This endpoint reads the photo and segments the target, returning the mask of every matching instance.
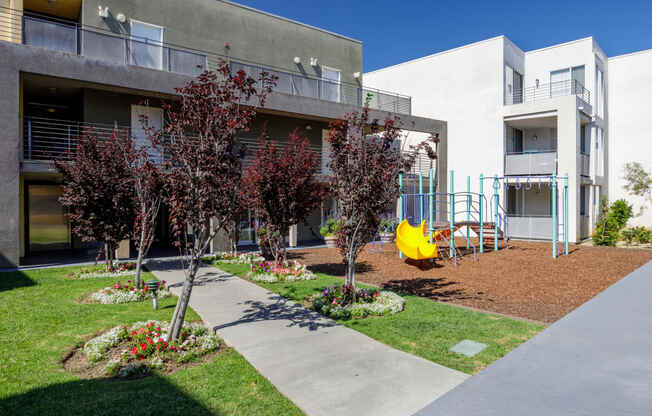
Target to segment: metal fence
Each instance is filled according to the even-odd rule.
[[[567,96],[574,95],[578,97],[588,104],[591,104],[591,93],[578,80],[566,80],[545,84],[539,84],[521,89],[515,88],[511,97],[511,102],[508,98],[507,104],[511,104],[532,103],[560,96]]]
[[[94,59],[116,63],[133,65],[193,76],[197,75],[206,70],[215,70],[222,61],[230,62],[232,70],[244,69],[247,74],[255,78],[263,71],[276,75],[278,79],[274,91],[282,93],[359,106],[367,104],[368,108],[403,114],[411,114],[411,97],[399,94],[366,87],[356,83],[350,83],[312,76],[302,72],[289,70],[213,53],[132,36],[125,33],[118,33],[34,14],[24,14],[23,11],[0,7],[0,39],[80,55]]]

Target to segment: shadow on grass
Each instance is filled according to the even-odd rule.
[[[338,325],[335,322],[318,313],[303,307],[281,296],[269,292],[268,300],[273,302],[249,301],[243,302],[248,308],[244,310],[244,314],[238,320],[213,327],[215,331],[225,328],[253,322],[266,321],[288,321],[286,326],[291,327],[296,326],[313,331]]]
[[[447,280],[443,278],[414,278],[416,279],[391,280],[383,284],[383,289],[393,291],[405,295],[412,295],[442,301],[454,299],[467,299],[471,297],[465,295],[463,291],[459,289],[446,289],[457,284],[457,282]]]
[[[23,272],[19,271],[9,272],[0,274],[0,292],[5,291],[11,290],[22,287],[33,286],[37,284]]]
[[[324,263],[320,264],[314,264],[309,266],[308,268],[315,273],[321,273],[330,275],[335,276],[344,276],[346,273],[346,265],[343,263]],[[360,273],[371,272],[375,270],[375,269],[370,263],[366,262],[360,262],[356,264],[356,273]]]
[[[118,381],[106,379],[86,380],[79,380],[47,386],[9,397],[0,401],[0,414],[7,415],[151,415],[163,416],[182,414],[203,416],[224,414],[208,409],[164,378],[154,375],[142,379],[127,381]]]

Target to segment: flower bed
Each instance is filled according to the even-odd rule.
[[[136,273],[136,262],[124,262],[115,264],[114,267],[115,271],[111,271],[108,265],[97,265],[83,268],[77,272],[72,273],[72,277],[80,279],[105,278],[108,277],[121,277],[135,275]]]
[[[119,304],[143,301],[150,297],[151,289],[146,285],[141,290],[131,285],[131,280],[128,280],[126,284],[123,284],[119,281],[113,285],[92,293],[88,298],[88,301],[95,303],[108,304]],[[166,281],[158,282],[157,293],[157,298],[163,298],[171,296],[171,293],[165,285]]]
[[[405,301],[401,296],[389,291],[380,291],[372,289],[359,289],[355,291],[355,299],[353,296],[353,288],[345,285],[340,286],[335,285],[331,287],[327,286],[322,293],[317,295],[312,298],[312,305],[315,310],[334,319],[339,319],[346,320],[352,318],[363,318],[369,316],[379,316],[393,314],[400,312],[405,308]]]
[[[249,264],[264,261],[265,259],[257,252],[239,252],[235,253],[227,252],[220,252],[208,256],[204,256],[202,259],[207,262],[218,262],[232,264]]]
[[[307,266],[296,261],[289,261],[287,265],[284,265],[269,261],[263,261],[251,264],[251,270],[247,276],[251,280],[271,283],[288,281],[307,280],[312,280],[316,279],[316,275],[307,269]]]
[[[185,323],[179,340],[175,342],[167,342],[168,322],[154,321],[139,322],[130,326],[118,326],[88,341],[80,350],[87,361],[87,367],[94,370],[93,375],[100,377],[108,376],[112,377],[129,378],[144,376],[155,370],[167,372],[217,350],[220,345],[220,340],[214,335],[209,334],[207,329],[201,325],[193,323]]]

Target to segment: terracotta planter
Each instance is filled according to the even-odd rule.
[[[389,234],[381,233],[380,236],[380,241],[383,243],[392,243],[394,240],[395,235],[393,233]]]
[[[324,239],[325,243],[328,248],[335,248],[336,246],[336,242],[337,238],[334,236],[325,236]]]

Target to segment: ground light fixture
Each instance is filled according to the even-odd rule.
[[[153,303],[153,307],[156,311],[158,308],[158,303],[157,294],[159,286],[159,282],[157,280],[153,279],[146,282],[144,283],[147,285],[148,291],[150,291],[152,295]]]

